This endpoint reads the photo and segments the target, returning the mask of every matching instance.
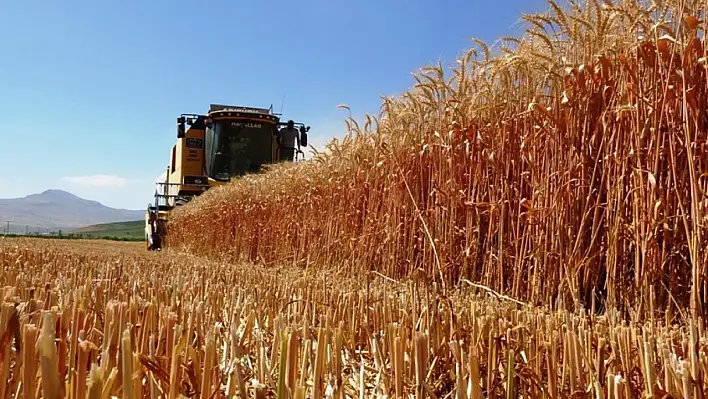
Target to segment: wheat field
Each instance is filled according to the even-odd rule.
[[[238,266],[173,251],[148,254],[140,244],[7,238],[0,240],[0,285],[2,289],[0,365],[0,398],[267,398],[556,398],[583,397],[606,398],[698,398],[708,386],[704,378],[708,369],[705,334],[701,325],[667,326],[660,320],[622,320],[615,311],[598,317],[591,312],[554,311],[528,305],[472,284],[445,292],[422,272],[407,281],[395,281],[375,273],[357,278],[291,267]]]
[[[503,38],[493,45],[478,41],[449,72],[441,64],[421,69],[414,87],[400,97],[384,98],[379,116],[367,116],[362,124],[349,117],[349,135],[310,161],[276,165],[263,174],[247,176],[210,190],[170,216],[168,250],[149,254],[142,244],[9,238],[0,238],[0,284],[3,296],[0,318],[0,398],[389,398],[703,398],[708,394],[705,319],[708,314],[708,152],[708,81],[705,42],[707,0],[590,0],[549,4],[548,12],[522,16],[527,28],[524,36]]]
[[[672,321],[688,306],[692,317],[705,316],[708,293],[705,276],[708,269],[708,187],[706,50],[704,44],[706,2],[702,0],[592,0],[549,4],[547,13],[522,16],[527,28],[524,36],[503,38],[494,46],[478,41],[449,72],[440,65],[423,68],[415,77],[417,84],[400,97],[383,99],[380,116],[368,116],[363,123],[349,119],[350,134],[308,163],[278,167],[209,192],[176,214],[171,225],[171,245],[215,259],[255,262],[265,265],[286,263],[306,268],[327,268],[333,265],[350,275],[375,270],[395,279],[408,278],[419,268],[444,287],[456,286],[466,279],[538,306],[590,307],[593,301],[625,313],[635,309],[648,318],[651,311],[664,311]]]

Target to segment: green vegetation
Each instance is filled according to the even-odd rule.
[[[144,232],[144,221],[131,221],[129,222],[119,222],[93,225],[69,231],[55,231],[43,233],[34,233],[22,234],[10,233],[0,234],[0,237],[28,237],[41,238],[64,239],[97,239],[119,241],[142,241],[145,239]]]
[[[140,220],[135,221],[110,223],[93,225],[70,231],[67,231],[67,234],[74,235],[79,235],[84,238],[109,238],[136,241],[144,239],[144,221]]]
[[[80,240],[84,239],[89,240],[103,240],[118,241],[133,242],[142,241],[146,238],[137,236],[133,237],[126,236],[124,237],[119,237],[107,235],[101,235],[69,234],[60,234],[56,232],[39,234],[34,233],[26,234],[4,233],[0,233],[0,237],[5,238],[38,238],[51,239],[74,240]]]

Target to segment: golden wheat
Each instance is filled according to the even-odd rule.
[[[552,2],[547,14],[523,16],[529,27],[524,38],[505,38],[501,52],[496,56],[479,40],[447,78],[441,65],[421,70],[414,88],[399,98],[385,98],[379,118],[368,117],[364,127],[349,119],[350,134],[308,163],[278,167],[262,175],[239,180],[206,194],[175,214],[170,226],[170,245],[221,259],[257,261],[268,265],[286,262],[308,267],[334,267],[354,274],[373,269],[394,278],[404,278],[420,267],[444,286],[457,284],[464,278],[533,304],[587,306],[594,300],[626,312],[635,308],[647,317],[649,310],[666,310],[669,319],[689,305],[694,317],[702,314],[708,298],[705,276],[708,269],[708,191],[708,186],[706,58],[704,42],[706,2],[695,0],[651,2],[625,0],[612,2],[591,1],[584,8]]]
[[[696,397],[708,387],[704,377],[708,367],[704,329],[698,323],[679,328],[653,319],[644,323],[622,320],[615,311],[598,318],[591,313],[552,312],[526,305],[470,284],[446,295],[420,270],[409,281],[397,282],[375,275],[357,279],[288,267],[272,268],[230,265],[172,251],[162,254],[146,253],[140,245],[0,238],[0,259],[3,300],[0,315],[0,398],[25,397],[109,398],[250,397],[304,398],[385,397],[531,398],[594,397],[613,398],[662,397]]]

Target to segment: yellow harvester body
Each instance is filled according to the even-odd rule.
[[[263,166],[282,161],[281,155],[288,151],[296,151],[291,147],[284,147],[280,139],[279,127],[286,124],[280,121],[280,115],[272,113],[272,109],[217,105],[212,104],[207,115],[183,114],[178,118],[177,141],[171,150],[170,163],[167,169],[165,181],[157,183],[158,188],[155,194],[155,203],[149,206],[145,216],[146,225],[145,230],[148,249],[153,250],[162,248],[166,243],[169,214],[175,207],[183,205],[213,187],[228,183],[232,179],[250,173],[260,173]],[[309,128],[300,123],[293,123],[294,128],[299,130],[298,135],[301,145],[306,146]]]

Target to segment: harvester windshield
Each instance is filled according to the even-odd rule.
[[[242,175],[246,173],[254,173],[260,171],[261,165],[272,162],[272,125],[258,121],[216,121],[207,128],[206,135],[206,167],[209,176],[216,180],[225,181],[233,177]]]

